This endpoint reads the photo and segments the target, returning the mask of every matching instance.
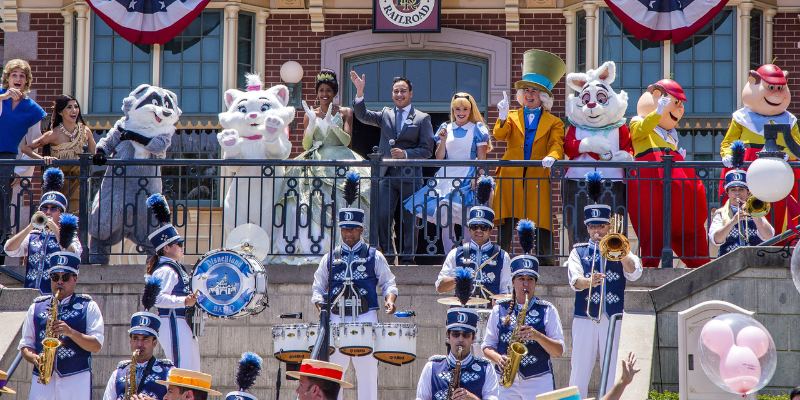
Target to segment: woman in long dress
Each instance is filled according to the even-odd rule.
[[[276,247],[272,252],[282,254],[314,254],[320,256],[328,251],[330,244],[331,221],[338,208],[346,207],[343,195],[346,170],[330,166],[303,166],[286,168],[283,181],[283,195],[277,202],[282,209],[276,209],[276,218],[282,218],[284,228],[276,230]],[[351,109],[332,103],[338,92],[339,87],[335,71],[323,69],[316,77],[315,84],[318,106],[312,109],[304,100],[303,104],[306,114],[303,121],[304,135],[302,143],[304,151],[295,160],[365,160],[350,148],[353,116]],[[356,206],[365,210],[369,215],[369,167],[349,167],[360,174],[362,184]],[[310,259],[303,257],[284,257],[286,262],[305,264]],[[332,192],[336,197],[334,210]]]
[[[477,168],[473,165],[441,167],[432,179],[412,196],[405,200],[404,205],[409,212],[442,228],[441,235],[445,254],[451,249],[457,237],[455,230],[455,226],[463,226],[462,214],[466,214],[471,206],[476,203],[474,185]],[[488,129],[485,124],[473,96],[462,92],[454,94],[451,103],[451,122],[441,124],[435,136],[436,148],[435,155],[437,159],[456,160],[485,160],[490,147]],[[464,241],[468,239],[468,230],[461,229]]]

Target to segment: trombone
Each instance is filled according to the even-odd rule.
[[[596,272],[605,273],[607,261],[620,261],[626,257],[630,252],[631,248],[629,240],[623,233],[623,215],[615,214],[611,217],[610,222],[611,227],[610,232],[605,236],[601,240],[594,250],[592,257],[592,266],[590,276],[589,292],[587,297],[586,316],[596,323],[600,323],[603,314],[606,292],[606,280],[603,279],[600,289],[600,299],[598,311],[596,317],[591,314],[590,310],[592,302],[593,288],[591,281]],[[596,271],[595,263],[598,247],[601,254],[601,267]]]

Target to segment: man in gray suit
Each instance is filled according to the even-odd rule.
[[[364,100],[365,74],[360,76],[353,70],[350,75],[356,91],[353,107],[355,117],[363,123],[381,128],[379,148],[384,158],[403,159],[427,159],[431,157],[434,147],[433,132],[430,115],[412,108],[411,101],[413,94],[411,81],[401,76],[393,80],[392,97],[395,107],[386,107],[379,111],[367,110]],[[388,207],[378,207],[378,234],[381,250],[385,253],[392,253],[393,247],[390,232],[396,209],[400,206],[402,217],[398,222],[402,234],[400,240],[401,246],[400,263],[413,265],[415,249],[415,217],[402,207],[403,200],[412,195],[422,184],[422,171],[420,167],[410,169],[395,167],[382,167],[379,172],[380,176],[388,179],[381,179],[379,186],[379,199]]]

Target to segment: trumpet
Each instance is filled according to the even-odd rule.
[[[49,219],[45,213],[41,211],[36,211],[31,218],[31,224],[33,228],[38,230],[43,231],[47,229],[47,223]]]
[[[743,210],[753,218],[758,218],[762,217],[766,215],[770,212],[771,208],[771,203],[763,201],[751,195],[748,198],[742,207]]]

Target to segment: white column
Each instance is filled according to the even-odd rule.
[[[73,94],[72,91],[74,75],[73,76],[74,48],[73,44],[75,32],[73,20],[74,16],[72,7],[61,11],[61,14],[64,19],[64,42],[62,74],[62,93],[67,94]]]
[[[267,20],[270,15],[268,11],[264,10],[259,10],[256,14],[255,34],[254,41],[254,69],[264,80],[265,73],[266,53],[266,34]]]
[[[75,96],[80,104],[88,105],[89,95],[89,68],[91,56],[89,51],[90,37],[89,8],[85,3],[76,3],[74,7],[76,12],[76,40],[75,79]]]
[[[671,78],[671,61],[672,45],[671,40],[666,40],[662,42],[662,64],[663,78]]]
[[[565,10],[563,14],[565,18],[566,28],[566,60],[565,60],[567,72],[575,72],[576,48],[576,35],[575,10]],[[565,100],[568,99],[571,90],[566,86],[565,95]]]
[[[597,67],[598,62],[597,58],[598,40],[598,31],[597,14],[598,6],[593,2],[588,2],[583,5],[583,9],[586,14],[586,69],[593,69]]]
[[[764,52],[764,63],[772,63],[773,51],[773,44],[774,46],[773,36],[774,18],[777,13],[777,10],[773,8],[769,8],[764,11],[764,34],[763,38]]]
[[[223,77],[222,81],[224,89],[236,87],[237,77],[236,78],[238,35],[238,13],[241,7],[237,4],[227,4],[224,9],[224,19],[223,56],[222,71]]]
[[[751,0],[742,0],[737,7],[738,20],[737,51],[737,66],[736,74],[737,84],[736,93],[741,93],[748,76],[750,57],[750,21],[751,17],[750,12],[754,6]],[[741,107],[741,96],[736,96],[738,106]]]
[[[159,44],[153,44],[151,48],[152,59],[151,72],[151,85],[158,86],[160,87],[162,78],[161,76],[162,52],[162,46]],[[167,89],[175,91],[178,88],[167,88]]]

